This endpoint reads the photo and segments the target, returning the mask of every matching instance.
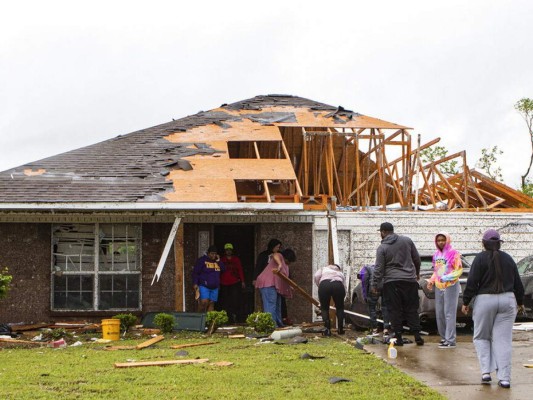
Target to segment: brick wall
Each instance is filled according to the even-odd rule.
[[[174,282],[175,276],[175,261],[173,247],[169,253],[164,268],[159,280],[155,282],[151,285],[153,277],[161,257],[169,235],[172,225],[170,224],[163,224],[145,223],[142,227],[142,312],[173,311],[175,302]]]
[[[0,268],[7,267],[13,278],[8,297],[0,301],[0,323],[16,323],[20,322],[29,323],[47,322],[49,320],[50,304],[51,252],[51,224],[13,223],[0,223]]]

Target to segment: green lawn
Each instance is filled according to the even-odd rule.
[[[209,338],[198,334],[178,333],[148,348],[141,350],[104,351],[104,344],[85,342],[83,346],[60,349],[42,348],[3,348],[0,352],[0,399],[9,399],[229,399],[318,399],[323,400],[346,399],[444,399],[441,395],[372,355],[360,350],[337,338],[309,338],[309,343],[296,345],[256,344],[258,340],[242,339],[231,339],[215,335]],[[172,359],[209,358],[208,364],[157,366],[131,368],[114,368],[114,362],[173,360]],[[201,342],[218,341],[213,345],[184,348],[189,354],[185,356],[175,355],[179,350],[171,349],[169,345]],[[121,340],[113,345],[133,345],[143,342],[145,338],[136,340]],[[332,384],[327,380],[332,377],[342,377],[352,381]],[[210,364],[218,361],[231,361],[234,365],[223,367]],[[299,358],[305,353],[326,358],[313,360]]]

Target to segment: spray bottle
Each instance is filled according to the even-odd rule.
[[[388,358],[393,359],[395,359],[397,356],[397,351],[393,344],[395,344],[397,339],[395,338],[391,338],[389,341],[389,345],[387,355],[388,353]]]

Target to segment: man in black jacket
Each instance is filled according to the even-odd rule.
[[[395,234],[393,224],[387,222],[380,224],[381,244],[377,250],[374,276],[371,285],[371,292],[376,293],[383,287],[383,299],[388,309],[392,329],[397,340],[395,345],[402,346],[403,342],[402,335],[403,321],[405,321],[413,334],[417,345],[423,345],[424,341],[420,335],[421,326],[418,311],[419,304],[418,283],[421,261],[416,247],[410,238]]]

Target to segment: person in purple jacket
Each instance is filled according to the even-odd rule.
[[[193,288],[195,291],[199,290],[198,312],[214,311],[214,305],[218,299],[221,272],[225,272],[225,266],[220,260],[216,246],[212,245],[207,249],[207,254],[201,257],[197,260],[192,273],[193,281]]]

